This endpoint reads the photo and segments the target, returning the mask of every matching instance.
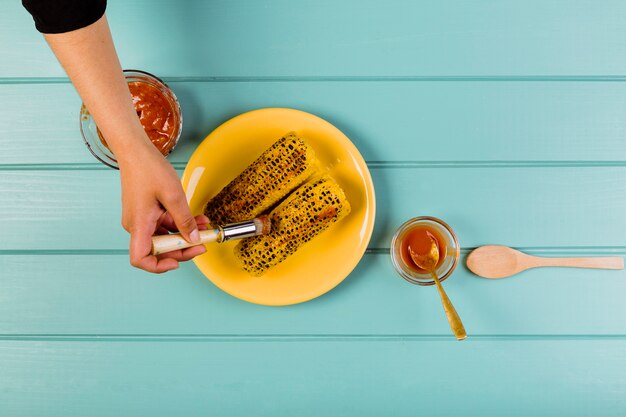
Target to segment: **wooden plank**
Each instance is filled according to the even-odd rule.
[[[271,308],[245,303],[223,292],[212,285],[191,262],[164,276],[155,276],[130,267],[126,255],[69,255],[1,255],[2,287],[0,294],[0,335],[31,334],[116,335],[422,335],[452,336],[435,288],[413,286],[396,275],[387,254],[366,254],[351,276],[331,292],[311,302],[285,308]],[[626,292],[626,271],[611,271],[560,269],[543,269],[526,272],[513,278],[496,281],[474,277],[463,265],[444,284],[471,337],[484,335],[626,335],[625,306],[622,298],[614,295]],[[542,252],[537,253],[553,256],[567,255],[571,252]]]
[[[253,0],[220,2],[188,1],[183,8],[175,1],[110,2],[107,12],[123,65],[128,68],[139,68],[170,76],[291,76],[486,75],[622,75],[626,60],[622,52],[626,37],[626,5],[620,0],[532,1],[461,1],[417,2],[409,0],[393,0],[381,7],[378,1],[320,1],[314,2],[279,0],[260,3]],[[62,71],[33,25],[31,18],[18,2],[1,2],[0,15],[8,17],[0,28],[0,77],[34,77],[63,76]]]
[[[288,415],[379,416],[451,415],[478,416],[623,416],[626,411],[626,381],[624,372],[626,344],[624,340],[590,340],[468,341],[461,343],[446,341],[321,341],[313,339],[309,341],[256,341],[252,343],[232,341],[159,342],[143,341],[90,342],[0,341],[0,410],[10,416],[125,415],[246,416]]]
[[[623,139],[626,135],[626,84],[618,83],[499,82],[495,83],[453,82],[239,82],[231,83],[178,82],[171,85],[181,100],[184,118],[183,136],[179,145],[169,159],[183,165],[203,138],[219,124],[240,113],[260,107],[293,107],[312,112],[330,121],[350,137],[369,161],[409,161],[430,162],[453,161],[487,162],[502,161],[626,161],[626,149]],[[20,84],[16,85],[0,85],[0,96],[6,98],[0,102],[0,164],[97,163],[83,144],[78,127],[79,98],[70,84]]]
[[[450,223],[455,230],[464,248],[488,244],[504,244],[512,246],[554,246],[558,247],[623,246],[624,214],[626,210],[626,167],[554,168],[377,168],[372,171],[378,202],[376,224],[370,247],[388,248],[393,231],[404,221],[417,215],[435,215]],[[4,171],[0,177],[0,227],[4,237],[0,242],[0,250],[91,249],[127,249],[127,234],[120,228],[121,209],[118,173],[112,170],[100,171],[59,170],[55,171]]]

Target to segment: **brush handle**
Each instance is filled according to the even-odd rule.
[[[152,236],[152,249],[151,254],[156,255],[186,248],[212,242],[221,242],[224,233],[219,229],[211,229],[209,230],[203,230],[199,232],[200,238],[200,242],[196,244],[191,243],[184,239],[180,233],[173,233],[171,234]]]
[[[532,257],[535,263],[532,267],[541,266],[567,267],[602,269],[624,269],[624,258],[620,257],[600,257],[578,258],[554,258]]]

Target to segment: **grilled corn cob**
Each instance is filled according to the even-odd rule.
[[[254,275],[261,275],[269,268],[276,265],[298,250],[303,245],[324,231],[334,223],[342,219],[350,213],[351,207],[347,200],[344,192],[336,182],[328,176],[324,176],[309,181],[291,193],[282,203],[270,212],[271,230],[269,234],[242,240],[235,248],[235,256],[240,262],[243,269]]]
[[[205,209],[205,214],[213,225],[225,224],[242,221],[256,217],[271,207],[313,174],[317,165],[314,151],[300,138],[295,133],[291,132],[276,142],[238,176],[209,201]]]

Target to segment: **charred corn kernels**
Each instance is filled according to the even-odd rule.
[[[254,275],[261,275],[268,269],[278,264],[294,253],[302,246],[350,213],[351,207],[341,187],[328,175],[312,180],[302,185],[288,196],[282,203],[272,210],[270,214],[271,223],[271,232],[267,235],[259,236],[243,240],[235,246],[235,255],[242,265],[243,269]]]
[[[247,220],[256,217],[271,207],[311,176],[318,167],[313,149],[294,133],[290,132],[276,142],[238,176],[226,186],[206,204],[205,214],[213,225],[220,225]]]

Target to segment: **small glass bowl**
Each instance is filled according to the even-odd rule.
[[[119,169],[115,156],[111,150],[104,144],[99,134],[95,122],[83,102],[80,111],[80,132],[87,147],[94,157],[104,164],[112,168]],[[173,145],[169,150],[168,155],[176,147],[182,131],[182,112],[178,100],[176,96],[167,84],[157,77],[147,72],[138,70],[123,70],[127,83],[134,82],[141,82],[146,83],[156,88],[161,92],[168,102],[175,115],[175,119],[178,123],[177,127],[174,131]]]
[[[392,263],[398,274],[411,283],[419,285],[432,285],[435,283],[430,274],[426,273],[420,273],[407,266],[401,256],[401,243],[405,236],[416,226],[428,227],[433,229],[438,232],[445,241],[447,248],[447,254],[445,259],[439,266],[436,271],[437,275],[442,282],[449,277],[457,266],[460,256],[460,246],[457,238],[455,234],[448,224],[436,218],[424,216],[410,219],[399,227],[395,233],[392,239],[390,251]]]

